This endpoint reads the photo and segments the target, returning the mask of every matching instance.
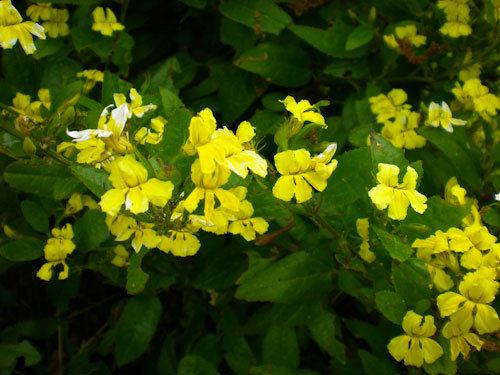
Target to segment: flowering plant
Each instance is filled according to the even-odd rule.
[[[0,336],[0,370],[5,373],[36,372],[78,373],[144,371],[165,374],[235,374],[414,373],[442,374],[499,372],[500,326],[496,296],[500,287],[499,194],[498,65],[499,0],[410,0],[402,2],[367,0],[346,5],[344,1],[184,0],[165,2],[50,0],[40,3],[0,0],[0,174],[0,301],[5,308]]]

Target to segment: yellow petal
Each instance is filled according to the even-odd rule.
[[[135,214],[142,213],[147,211],[149,207],[149,203],[147,195],[142,191],[141,187],[136,187],[129,189],[129,190],[126,196],[125,204],[125,208]]]
[[[159,207],[163,207],[169,200],[171,198],[174,186],[171,181],[161,181],[155,178],[151,178],[145,183],[140,186],[142,190],[145,194],[150,202],[154,205]]]
[[[123,189],[111,189],[106,192],[101,198],[99,205],[101,207],[102,211],[112,216],[116,216],[125,201],[125,195]]]
[[[294,181],[293,176],[281,176],[276,182],[273,188],[272,192],[275,197],[282,200],[286,201],[290,201],[294,195],[295,185]]]

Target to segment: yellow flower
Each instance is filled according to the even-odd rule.
[[[426,44],[426,36],[420,35],[417,34],[417,27],[413,24],[408,25],[395,27],[395,35],[392,34],[388,35],[384,35],[384,40],[388,46],[393,49],[398,49],[399,47],[397,40],[406,40],[410,42],[412,46],[419,47]]]
[[[290,201],[294,196],[298,203],[302,203],[312,198],[313,187],[316,190],[321,192],[326,188],[328,179],[336,168],[338,160],[332,159],[336,149],[337,144],[333,143],[327,147],[323,153],[311,158],[309,151],[304,149],[283,151],[275,155],[274,159],[277,170],[282,175],[276,182],[273,188],[273,195],[277,198],[286,201]]]
[[[398,220],[402,220],[406,218],[409,205],[418,213],[423,213],[427,207],[426,202],[427,198],[416,190],[416,185],[418,176],[416,171],[412,167],[408,166],[402,183],[398,183],[399,169],[397,166],[383,163],[379,163],[378,166],[377,180],[379,184],[371,189],[368,193],[372,201],[379,210],[383,210],[389,206],[388,215],[391,219]]]
[[[127,267],[128,265],[128,260],[130,256],[129,252],[126,249],[123,245],[117,245],[113,250],[114,256],[111,261],[112,264],[120,268]]]
[[[100,33],[105,36],[111,36],[116,31],[122,31],[125,26],[117,22],[117,19],[113,11],[109,8],[98,7],[93,10],[92,14],[94,22],[92,26],[92,30]]]
[[[428,123],[430,126],[437,127],[441,126],[445,131],[452,133],[453,129],[452,125],[458,126],[462,126],[466,124],[466,121],[458,119],[453,118],[451,111],[448,105],[443,101],[440,106],[439,104],[432,102],[430,104],[428,114]]]
[[[500,320],[494,308],[488,305],[494,300],[500,284],[495,280],[496,272],[492,269],[484,268],[477,271],[466,274],[459,285],[459,290],[460,294],[453,292],[447,292],[438,296],[437,303],[441,316],[445,317],[449,316],[453,319],[472,325],[472,323],[479,334],[495,332],[500,328]]]
[[[184,202],[184,207],[188,212],[192,212],[196,210],[201,200],[204,200],[204,214],[207,220],[210,220],[215,208],[215,198],[217,197],[222,207],[234,212],[238,211],[240,206],[240,201],[235,194],[220,187],[229,181],[230,171],[218,165],[212,173],[203,173],[201,169],[200,160],[197,158],[191,167],[191,178],[195,185],[194,189],[189,195]]]
[[[358,254],[365,262],[372,263],[376,259],[376,255],[370,250],[369,237],[369,223],[368,218],[361,218],[356,220],[356,228],[358,235],[362,238],[362,242]]]
[[[411,108],[410,104],[405,104],[407,99],[407,95],[404,90],[400,89],[393,89],[386,95],[384,94],[380,94],[374,97],[370,97],[369,101],[371,104],[371,111],[377,115],[377,122],[384,123],[388,120],[395,118],[400,110],[407,110]]]
[[[468,49],[463,61],[463,68],[460,70],[459,75],[459,80],[463,81],[464,82],[470,79],[479,78],[481,71],[482,66],[478,63],[471,64],[472,58],[472,54],[470,49]]]
[[[39,100],[31,102],[31,96],[23,94],[18,92],[12,101],[13,103],[13,107],[10,107],[11,109],[35,122],[43,122],[42,111],[42,107],[45,107],[46,109],[50,109],[51,103],[50,93],[48,89],[42,89],[44,88],[38,90],[38,96]]]
[[[67,23],[69,17],[69,13],[67,9],[51,9],[49,17],[45,22],[41,23],[49,37],[54,38],[61,37],[69,35],[69,27]]]
[[[90,209],[98,209],[98,205],[90,196],[82,194],[78,192],[72,194],[67,203],[64,214],[67,216],[72,215],[81,211],[84,207],[88,207]]]
[[[30,21],[22,22],[22,18],[16,8],[12,5],[10,0],[0,0],[0,46],[4,49],[10,49],[19,41],[23,49],[26,54],[33,54],[36,49],[34,44],[32,35],[34,35],[41,39],[45,39],[44,27],[34,22]]]
[[[393,338],[389,343],[387,347],[391,355],[398,361],[404,360],[404,365],[420,367],[425,363],[429,364],[434,362],[443,355],[443,351],[440,345],[430,337],[434,335],[436,331],[433,316],[428,315],[424,317],[415,313],[412,311],[408,311],[403,320],[402,326],[406,334]]]
[[[311,105],[308,100],[301,100],[297,103],[295,99],[291,96],[287,96],[284,100],[280,101],[285,105],[286,110],[292,113],[294,119],[295,119],[301,124],[308,122],[320,125],[324,127],[327,127],[323,116],[319,112],[315,106]]]
[[[451,358],[454,362],[458,357],[460,353],[463,355],[464,359],[467,359],[472,345],[476,350],[480,351],[483,344],[483,341],[474,333],[470,332],[471,326],[470,321],[453,319],[448,322],[445,325],[442,332],[444,337],[450,340]]]
[[[216,129],[216,121],[210,109],[206,108],[192,118],[189,127],[189,136],[187,141],[183,148],[186,153],[190,155],[198,154],[200,162],[201,169],[204,174],[208,174],[213,173],[217,165],[230,170],[237,174],[241,177],[246,178],[249,170],[262,177],[267,176],[267,162],[252,147],[251,142],[255,134],[254,130],[250,123],[245,121],[240,124],[235,134],[227,128]]]
[[[161,181],[155,178],[147,179],[147,170],[129,154],[112,161],[110,165],[110,174],[109,178],[114,188],[107,191],[101,198],[99,204],[102,210],[112,216],[115,216],[125,202],[125,208],[135,214],[146,212],[151,204],[159,207],[163,207],[171,197],[174,185],[169,181]]]
[[[92,69],[88,70],[84,70],[80,72],[77,73],[77,77],[85,78],[86,80],[83,87],[83,91],[86,92],[90,91],[96,84],[98,82],[103,82],[104,78],[104,73],[101,71],[95,69]]]
[[[52,8],[50,3],[37,3],[29,6],[26,11],[27,16],[33,21],[37,22],[40,20],[48,20],[50,17]]]
[[[243,200],[240,205],[239,211],[234,214],[234,220],[229,224],[228,228],[228,232],[234,234],[239,234],[247,241],[253,241],[256,237],[256,233],[261,234],[267,232],[269,226],[265,219],[258,217],[252,217],[254,212],[252,204],[248,200]]]
[[[418,123],[420,115],[416,112],[408,110],[400,110],[393,121],[386,121],[381,131],[382,136],[390,141],[395,147],[409,149],[414,149],[423,147],[426,143],[426,139],[416,133],[415,129],[418,128]]]
[[[151,119],[151,129],[145,127],[141,127],[134,136],[134,140],[141,144],[149,143],[150,144],[157,144],[162,141],[164,130],[165,125],[167,122],[167,120],[161,116]]]
[[[447,22],[440,28],[440,32],[443,34],[453,38],[457,38],[461,36],[465,36],[470,35],[472,32],[471,26],[466,23],[457,21],[453,21],[451,22]]]
[[[66,257],[73,252],[76,247],[72,240],[74,235],[71,224],[67,224],[62,228],[53,228],[51,232],[52,236],[47,242],[44,248],[44,257],[47,262],[41,267],[37,273],[38,277],[43,280],[48,281],[51,279],[54,267],[58,265],[62,265],[63,269],[59,274],[58,279],[61,280],[68,278],[69,268],[65,261]]]
[[[160,236],[158,236],[154,229],[154,224],[139,222],[129,216],[121,215],[113,216],[107,215],[106,219],[106,223],[111,233],[116,237],[115,240],[119,242],[128,240],[133,236],[131,243],[133,249],[138,253],[143,246],[149,249],[155,248],[160,243]]]
[[[170,230],[165,236],[161,236],[161,240],[157,248],[166,253],[171,252],[175,256],[184,257],[191,256],[195,255],[198,251],[200,247],[200,243],[197,237],[188,230],[185,229],[181,230]]]
[[[135,116],[138,118],[142,118],[147,112],[153,111],[158,107],[154,104],[142,105],[142,96],[138,93],[136,89],[131,88],[129,93],[130,103],[128,103],[125,94],[114,94],[113,96],[116,108],[126,104],[128,108],[127,114],[128,118]]]
[[[467,192],[464,188],[459,185],[456,177],[451,177],[448,181],[445,187],[445,191],[444,195],[447,202],[454,205],[462,205],[466,203],[466,196]]]
[[[437,6],[445,12],[447,22],[442,26],[440,30],[442,34],[447,35],[453,38],[470,35],[472,31],[471,27],[468,24],[470,17],[469,13],[470,9],[467,4],[468,0],[439,0]]]
[[[482,85],[480,79],[470,79],[464,83],[463,87],[458,83],[456,83],[456,87],[451,90],[459,102],[463,104],[466,110],[473,110],[489,121],[490,116],[496,116],[498,108],[500,110],[500,99],[489,91],[488,87]]]

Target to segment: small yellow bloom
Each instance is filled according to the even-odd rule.
[[[292,113],[294,119],[295,119],[301,124],[308,122],[312,123],[317,124],[323,127],[327,127],[323,116],[319,112],[315,106],[311,105],[308,100],[301,100],[297,103],[295,99],[291,96],[287,96],[284,100],[280,101],[285,105],[286,110]]]
[[[26,54],[32,54],[35,52],[36,48],[34,44],[32,35],[34,35],[41,39],[45,39],[44,27],[34,22],[30,21],[21,22],[24,21],[16,8],[12,5],[10,0],[0,0],[0,46],[4,49],[10,49],[19,41],[23,49]]]
[[[122,31],[125,26],[117,22],[117,18],[113,12],[110,8],[96,7],[92,13],[93,19],[94,22],[92,26],[92,30],[100,33],[105,36],[111,36],[116,31]]]
[[[150,128],[142,127],[138,130],[134,136],[135,141],[141,144],[149,143],[150,144],[157,144],[162,141],[165,126],[167,122],[167,120],[161,116],[151,119],[151,123]]]
[[[80,72],[77,73],[77,77],[85,78],[86,80],[84,84],[83,89],[84,92],[88,92],[99,82],[103,82],[104,78],[104,73],[101,71],[94,69],[90,69],[88,70],[84,70]]]
[[[239,234],[247,241],[253,241],[256,237],[256,233],[261,234],[267,232],[269,226],[266,220],[262,218],[258,217],[252,217],[254,212],[252,204],[248,200],[243,200],[240,205],[239,211],[234,214],[234,220],[229,224],[228,228],[228,232],[234,234]]]
[[[128,108],[127,114],[129,119],[133,117],[131,116],[136,116],[137,118],[141,118],[147,113],[154,110],[158,107],[153,104],[143,105],[142,100],[142,96],[138,93],[136,89],[131,88],[129,93],[130,103],[128,103],[125,95],[121,94],[114,94],[113,96],[115,104],[117,108],[124,104],[126,104]]]
[[[47,20],[49,19],[51,15],[52,5],[49,3],[37,3],[29,6],[26,11],[27,16],[33,21],[37,22],[40,20]]]
[[[451,177],[448,181],[445,187],[445,191],[444,195],[447,202],[454,205],[462,205],[466,203],[466,196],[467,192],[464,188],[459,185],[456,177]]]
[[[123,215],[112,216],[107,215],[106,220],[106,224],[112,234],[116,237],[115,240],[119,242],[128,240],[133,236],[131,243],[133,249],[138,253],[143,246],[149,249],[155,248],[160,241],[160,236],[158,236],[154,229],[154,224],[138,222],[131,217]]]
[[[368,263],[372,263],[376,259],[376,255],[370,250],[369,237],[369,223],[368,218],[362,218],[356,220],[356,227],[358,235],[362,238],[362,242],[360,246],[360,249],[358,253],[361,259]]]
[[[497,313],[494,308],[489,305],[493,302],[500,285],[495,279],[497,273],[492,269],[484,268],[477,271],[466,274],[459,285],[459,290],[460,294],[453,292],[446,292],[438,296],[437,303],[441,316],[444,317],[450,316],[451,319],[466,322],[475,328],[479,334],[495,332],[500,329],[500,320]]]
[[[215,208],[215,197],[219,200],[221,206],[224,208],[234,212],[238,212],[240,205],[240,201],[234,193],[221,187],[229,181],[230,171],[220,166],[216,167],[213,173],[203,173],[201,169],[200,160],[197,158],[191,167],[191,178],[195,185],[195,189],[190,193],[184,202],[184,207],[188,212],[192,212],[196,210],[201,200],[204,200],[204,214],[207,220],[210,220]]]
[[[466,36],[471,34],[472,30],[468,23],[470,19],[470,9],[467,3],[469,0],[438,0],[438,8],[443,9],[444,13],[445,13],[447,22],[441,27],[440,32],[443,34],[453,38],[457,38],[461,36]]]
[[[127,267],[128,265],[128,260],[130,256],[129,252],[126,249],[123,245],[117,245],[113,250],[114,255],[111,261],[112,264],[120,268]]]
[[[427,207],[426,202],[427,198],[416,190],[416,185],[418,176],[416,171],[412,167],[408,166],[402,183],[398,183],[399,169],[397,166],[389,164],[379,163],[378,166],[377,180],[379,184],[371,189],[368,193],[372,201],[379,210],[383,210],[389,206],[388,215],[391,219],[398,220],[402,220],[406,218],[409,205],[418,213],[424,213]]]
[[[102,210],[112,216],[116,216],[122,206],[125,202],[125,208],[135,214],[146,212],[151,204],[159,207],[163,207],[171,197],[174,185],[169,181],[161,181],[155,178],[147,179],[147,170],[129,154],[112,161],[110,165],[110,174],[109,178],[114,188],[107,191],[101,198],[99,204]]]
[[[445,131],[452,133],[453,129],[452,125],[458,126],[462,126],[466,124],[466,121],[460,119],[456,119],[452,117],[451,111],[448,105],[443,101],[440,105],[431,101],[428,113],[428,123],[430,126],[437,127],[441,126]]]
[[[458,357],[460,353],[463,355],[464,359],[467,359],[472,345],[476,350],[480,351],[483,344],[483,341],[474,333],[470,332],[471,326],[470,321],[464,320],[453,319],[448,322],[445,325],[442,332],[444,337],[450,340],[451,358],[454,362]]]
[[[415,129],[418,128],[418,122],[420,117],[419,113],[408,110],[400,110],[393,121],[386,121],[381,131],[381,135],[392,143],[395,147],[407,149],[414,149],[423,147],[426,143],[426,139],[416,133]]]
[[[51,232],[52,236],[47,242],[44,248],[44,255],[47,262],[41,267],[37,273],[38,277],[43,280],[48,281],[51,279],[54,267],[58,265],[62,265],[63,269],[59,274],[58,279],[60,280],[67,279],[69,274],[69,268],[65,261],[66,257],[73,252],[76,246],[72,241],[74,236],[71,224],[67,224],[62,228],[53,228]]]
[[[429,315],[423,317],[417,314],[412,311],[408,311],[404,317],[402,326],[406,334],[393,338],[389,343],[387,347],[391,355],[398,361],[404,360],[404,365],[420,367],[425,363],[429,364],[434,362],[443,355],[443,350],[439,344],[431,338],[436,332],[436,327],[434,323],[434,317]]]
[[[10,108],[34,122],[43,122],[42,107],[45,107],[46,109],[50,109],[51,103],[51,99],[49,90],[43,88],[38,90],[38,96],[39,100],[32,102],[30,96],[18,92],[12,101],[14,106]]]
[[[426,44],[426,36],[420,35],[417,34],[417,27],[413,24],[408,25],[395,27],[395,34],[385,35],[384,40],[388,46],[393,49],[398,49],[399,47],[397,40],[406,40],[410,42],[412,46],[419,47]]]
[[[489,91],[488,87],[482,85],[480,79],[470,79],[465,82],[462,87],[459,83],[456,83],[456,87],[451,90],[459,102],[463,104],[466,110],[478,112],[477,113],[487,120],[489,120],[491,116],[496,116],[498,108],[500,110],[500,99]]]
[[[411,108],[410,104],[405,104],[407,99],[407,95],[404,90],[400,89],[393,89],[386,95],[384,94],[380,94],[374,97],[370,97],[369,101],[371,104],[371,110],[377,117],[377,123],[384,123],[388,120],[396,118],[397,114],[402,110],[407,110]]]
[[[185,230],[170,230],[165,236],[161,236],[161,240],[157,248],[166,253],[171,252],[175,256],[184,257],[191,256],[195,255],[198,251],[200,247],[200,243],[197,237],[188,230],[184,229]]]
[[[65,213],[63,213],[67,216],[72,215],[81,211],[84,207],[88,207],[90,209],[98,209],[98,205],[90,196],[76,192],[71,195],[68,201],[66,206]]]
[[[49,18],[44,22],[42,24],[47,34],[50,38],[56,38],[65,36],[69,35],[69,27],[67,23],[69,17],[69,13],[67,9],[51,9],[50,12]]]
[[[309,151],[304,149],[283,151],[275,155],[274,159],[276,167],[281,176],[276,182],[273,188],[273,195],[277,198],[286,201],[290,201],[294,196],[298,203],[302,203],[307,201],[312,198],[313,188],[318,191],[323,191],[327,185],[327,181],[337,166],[337,160],[332,159],[336,149],[337,144],[333,143],[327,147],[323,153],[311,158]]]

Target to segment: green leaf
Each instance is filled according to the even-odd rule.
[[[129,265],[127,269],[127,279],[126,286],[127,292],[133,295],[141,293],[144,289],[146,284],[149,279],[149,274],[145,273],[141,268],[142,260],[147,252],[144,247],[139,253],[132,252],[129,262]]]
[[[381,358],[376,356],[369,352],[365,350],[359,349],[358,353],[361,359],[362,364],[366,374],[377,375],[396,374],[398,373],[393,365],[389,360],[385,360]]]
[[[49,226],[49,218],[47,213],[42,206],[34,201],[26,200],[21,203],[21,210],[25,218],[28,222],[36,231],[44,233],[48,232]]]
[[[338,166],[328,181],[327,187],[323,193],[324,200],[329,202],[329,205],[337,206],[340,205],[347,205],[359,199],[368,199],[368,191],[372,185],[370,157],[369,149],[366,147],[349,151],[342,154],[337,158],[338,162]]]
[[[401,297],[411,306],[416,306],[419,301],[430,297],[431,291],[429,287],[430,283],[430,277],[425,264],[421,261],[416,259],[409,259],[398,265],[393,265],[392,270],[392,279],[396,290]]]
[[[184,104],[175,93],[170,90],[166,88],[160,88],[161,101],[164,112],[167,117],[170,117],[176,110],[184,108]]]
[[[87,210],[85,214],[74,223],[75,241],[79,249],[86,251],[96,248],[109,237],[109,231],[105,221],[106,214],[96,210]]]
[[[345,347],[343,343],[337,339],[335,335],[336,331],[334,322],[336,318],[334,315],[320,306],[318,310],[314,311],[310,316],[308,323],[308,328],[321,349],[328,353],[332,357],[341,363],[345,363],[346,359]]]
[[[158,146],[159,151],[158,151],[163,160],[172,162],[183,153],[181,149],[188,137],[189,131],[189,124],[192,116],[189,110],[182,108],[173,112],[170,118],[168,118],[168,123],[165,128],[165,132],[162,141]]]
[[[98,169],[88,165],[74,165],[70,167],[71,171],[75,177],[79,179],[95,196],[100,197],[108,190],[111,189],[111,184],[108,178],[108,174],[104,170]]]
[[[385,290],[375,293],[375,300],[377,307],[382,314],[390,321],[398,325],[402,324],[402,320],[407,311],[406,304],[404,300],[399,294],[392,291]]]
[[[291,17],[277,5],[273,1],[263,0],[231,0],[221,4],[219,9],[222,14],[232,20],[240,23],[257,31],[278,35],[286,26],[292,22]]]
[[[251,72],[257,74],[266,80],[285,87],[300,87],[307,83],[311,77],[311,71],[308,69],[309,61],[308,55],[298,47],[293,45],[283,45],[266,41],[246,51],[240,55],[234,63],[240,68]]]
[[[270,364],[280,366],[280,365],[295,368],[299,365],[299,349],[296,335],[293,329],[283,326],[272,326],[267,333],[262,344],[262,360],[264,364]]]
[[[199,356],[195,355],[187,355],[179,362],[177,374],[180,375],[218,375],[219,373],[215,367],[209,362],[203,358]]]
[[[347,40],[353,30],[352,26],[341,18],[335,20],[333,27],[325,30],[309,26],[297,25],[292,25],[288,27],[295,35],[322,52],[332,57],[343,58],[348,58],[361,57],[367,53],[367,48],[362,46],[351,50],[347,50],[346,47]]]
[[[38,259],[43,256],[43,251],[44,243],[38,239],[32,238],[24,238],[22,239],[14,240],[6,243],[0,246],[0,255],[9,260],[14,261],[26,261]]]
[[[134,46],[134,40],[131,35],[124,31],[123,31],[118,34],[114,47],[114,52],[112,56],[112,61],[119,69],[119,73],[123,75],[127,75],[129,70],[129,66],[132,61],[132,50]]]
[[[116,93],[120,93],[128,95],[129,91],[132,86],[129,82],[122,80],[119,76],[108,71],[104,71],[104,78],[102,86],[102,97],[101,101],[105,106],[114,103],[113,94]]]
[[[64,167],[59,164],[37,163],[31,163],[18,161],[12,163],[5,169],[4,176],[5,181],[12,187],[21,191],[49,198],[54,198],[54,186],[59,183],[65,184],[70,182],[72,178]]]
[[[482,181],[481,176],[473,160],[470,156],[471,150],[466,146],[468,145],[463,146],[456,142],[449,133],[446,132],[441,129],[435,129],[428,127],[420,129],[420,133],[435,146],[440,150],[445,158],[450,161],[455,168],[456,175],[465,182],[467,188],[476,191],[480,188]]]
[[[346,41],[345,48],[348,52],[364,45],[370,42],[374,35],[373,29],[371,25],[363,24],[365,25],[360,25],[353,30],[348,36]]]
[[[221,22],[220,39],[221,43],[228,45],[233,47],[238,54],[252,47],[257,39],[254,31],[246,27],[239,23],[230,20],[226,18],[222,18]]]
[[[393,234],[389,233],[384,230],[374,226],[373,229],[384,247],[392,258],[400,261],[404,261],[410,257],[414,253],[411,247],[405,243],[401,241],[399,237]]]
[[[316,296],[327,292],[331,287],[331,277],[329,260],[326,260],[316,254],[302,252],[298,252],[275,262],[260,263],[254,267],[250,266],[248,271],[244,274],[240,280],[240,284],[236,292],[236,298],[252,302],[257,301],[266,301],[284,303],[292,303]]]
[[[15,366],[16,359],[20,357],[24,357],[24,364],[28,367],[32,366],[36,364],[41,360],[41,356],[37,349],[29,342],[25,340],[15,344],[0,344],[0,370],[4,367],[11,367]]]
[[[162,306],[157,296],[151,296],[141,295],[129,299],[121,315],[116,327],[115,346],[115,358],[119,367],[134,361],[145,352],[156,330],[162,310]]]
[[[70,105],[75,103],[82,91],[83,83],[80,79],[70,83],[63,87],[55,96],[52,101],[51,108],[51,113],[63,113]]]
[[[370,148],[371,152],[372,163],[374,175],[378,172],[378,164],[381,163],[392,164],[398,166],[400,169],[400,180],[402,180],[402,176],[406,173],[406,167],[408,166],[408,162],[405,157],[402,150],[393,146],[390,142],[383,137],[377,134],[371,134],[370,138],[371,144]]]

